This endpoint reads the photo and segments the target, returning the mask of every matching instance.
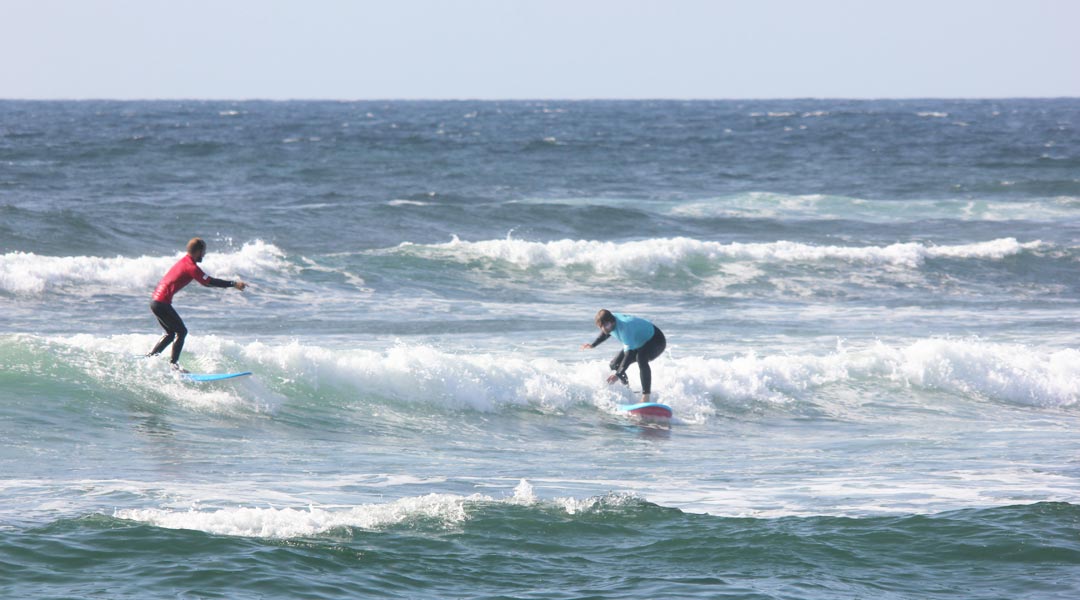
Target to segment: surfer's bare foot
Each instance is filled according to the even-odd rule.
[[[170,363],[173,370],[178,372],[179,373],[183,373],[185,374],[190,372],[188,371],[176,363]]]

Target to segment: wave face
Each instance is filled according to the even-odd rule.
[[[492,353],[463,354],[436,346],[398,343],[384,350],[254,342],[242,345],[216,336],[191,341],[192,366],[209,372],[253,368],[272,388],[192,388],[178,381],[158,362],[137,356],[156,341],[153,336],[131,335],[106,338],[80,335],[45,339],[19,335],[0,340],[14,371],[37,369],[41,377],[60,379],[75,371],[104,390],[136,387],[146,392],[177,392],[171,399],[179,403],[202,397],[198,405],[212,407],[216,399],[225,399],[222,409],[246,405],[258,407],[261,399],[249,392],[273,391],[302,402],[323,403],[337,411],[364,411],[381,404],[441,411],[515,412],[521,408],[558,414],[584,407],[599,413],[614,412],[616,403],[630,401],[626,390],[603,385],[608,359],[577,360],[535,359]],[[959,399],[1047,408],[1074,407],[1080,400],[1080,352],[1072,348],[1046,353],[1030,347],[968,339],[923,339],[899,347],[879,342],[862,347],[843,345],[822,355],[744,353],[722,358],[688,355],[661,357],[653,366],[655,376],[674,383],[665,391],[665,401],[679,412],[678,422],[702,422],[749,408],[789,408],[797,411],[819,403],[821,391],[872,386],[892,389],[898,395],[915,390],[946,393]],[[52,357],[47,368],[38,366],[43,355]],[[303,381],[304,394],[291,384]]]
[[[1075,324],[1080,287],[1080,101],[1064,100],[640,102],[0,102],[0,572],[0,597],[459,598],[929,598],[1076,597],[1080,366]],[[194,384],[148,353],[163,332],[147,306],[153,289],[193,235],[207,240],[206,273],[249,283],[244,292],[190,285],[174,296],[189,332],[180,365],[195,372],[252,371],[252,377]],[[667,348],[651,365],[652,397],[675,411],[670,422],[636,421],[619,406],[641,400],[640,371],[630,365],[627,386],[606,384],[618,340],[590,349],[599,308],[647,317],[666,333]]]

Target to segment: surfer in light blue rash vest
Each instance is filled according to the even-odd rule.
[[[625,385],[629,384],[625,370],[633,361],[638,364],[642,387],[642,402],[650,402],[651,386],[651,369],[648,363],[660,355],[666,347],[666,339],[662,331],[648,320],[630,315],[612,312],[602,308],[595,317],[595,323],[600,330],[600,334],[593,342],[582,345],[581,350],[591,349],[613,336],[623,343],[623,348],[610,363],[610,368],[616,372],[606,379],[610,385],[619,379]]]

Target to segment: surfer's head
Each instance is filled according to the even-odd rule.
[[[201,262],[206,252],[206,244],[203,239],[196,237],[190,240],[187,245],[187,254],[193,258],[196,263]]]
[[[616,322],[614,315],[608,309],[602,309],[596,314],[595,321],[595,325],[606,333],[610,333]]]

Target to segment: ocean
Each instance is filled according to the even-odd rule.
[[[0,598],[417,598],[1074,599],[1080,587],[1080,99],[807,101],[434,101],[428,102],[0,101]],[[144,357],[162,333],[147,305],[157,282],[195,235],[207,240],[206,273],[250,284],[244,292],[189,285],[173,302],[190,330],[181,365],[197,372],[253,371],[252,377],[207,384],[184,382],[162,357]],[[617,408],[640,397],[636,365],[627,386],[605,384],[617,340],[584,351],[600,308],[646,317],[665,331],[668,349],[652,363],[653,397],[675,411],[670,423],[636,422]]]

